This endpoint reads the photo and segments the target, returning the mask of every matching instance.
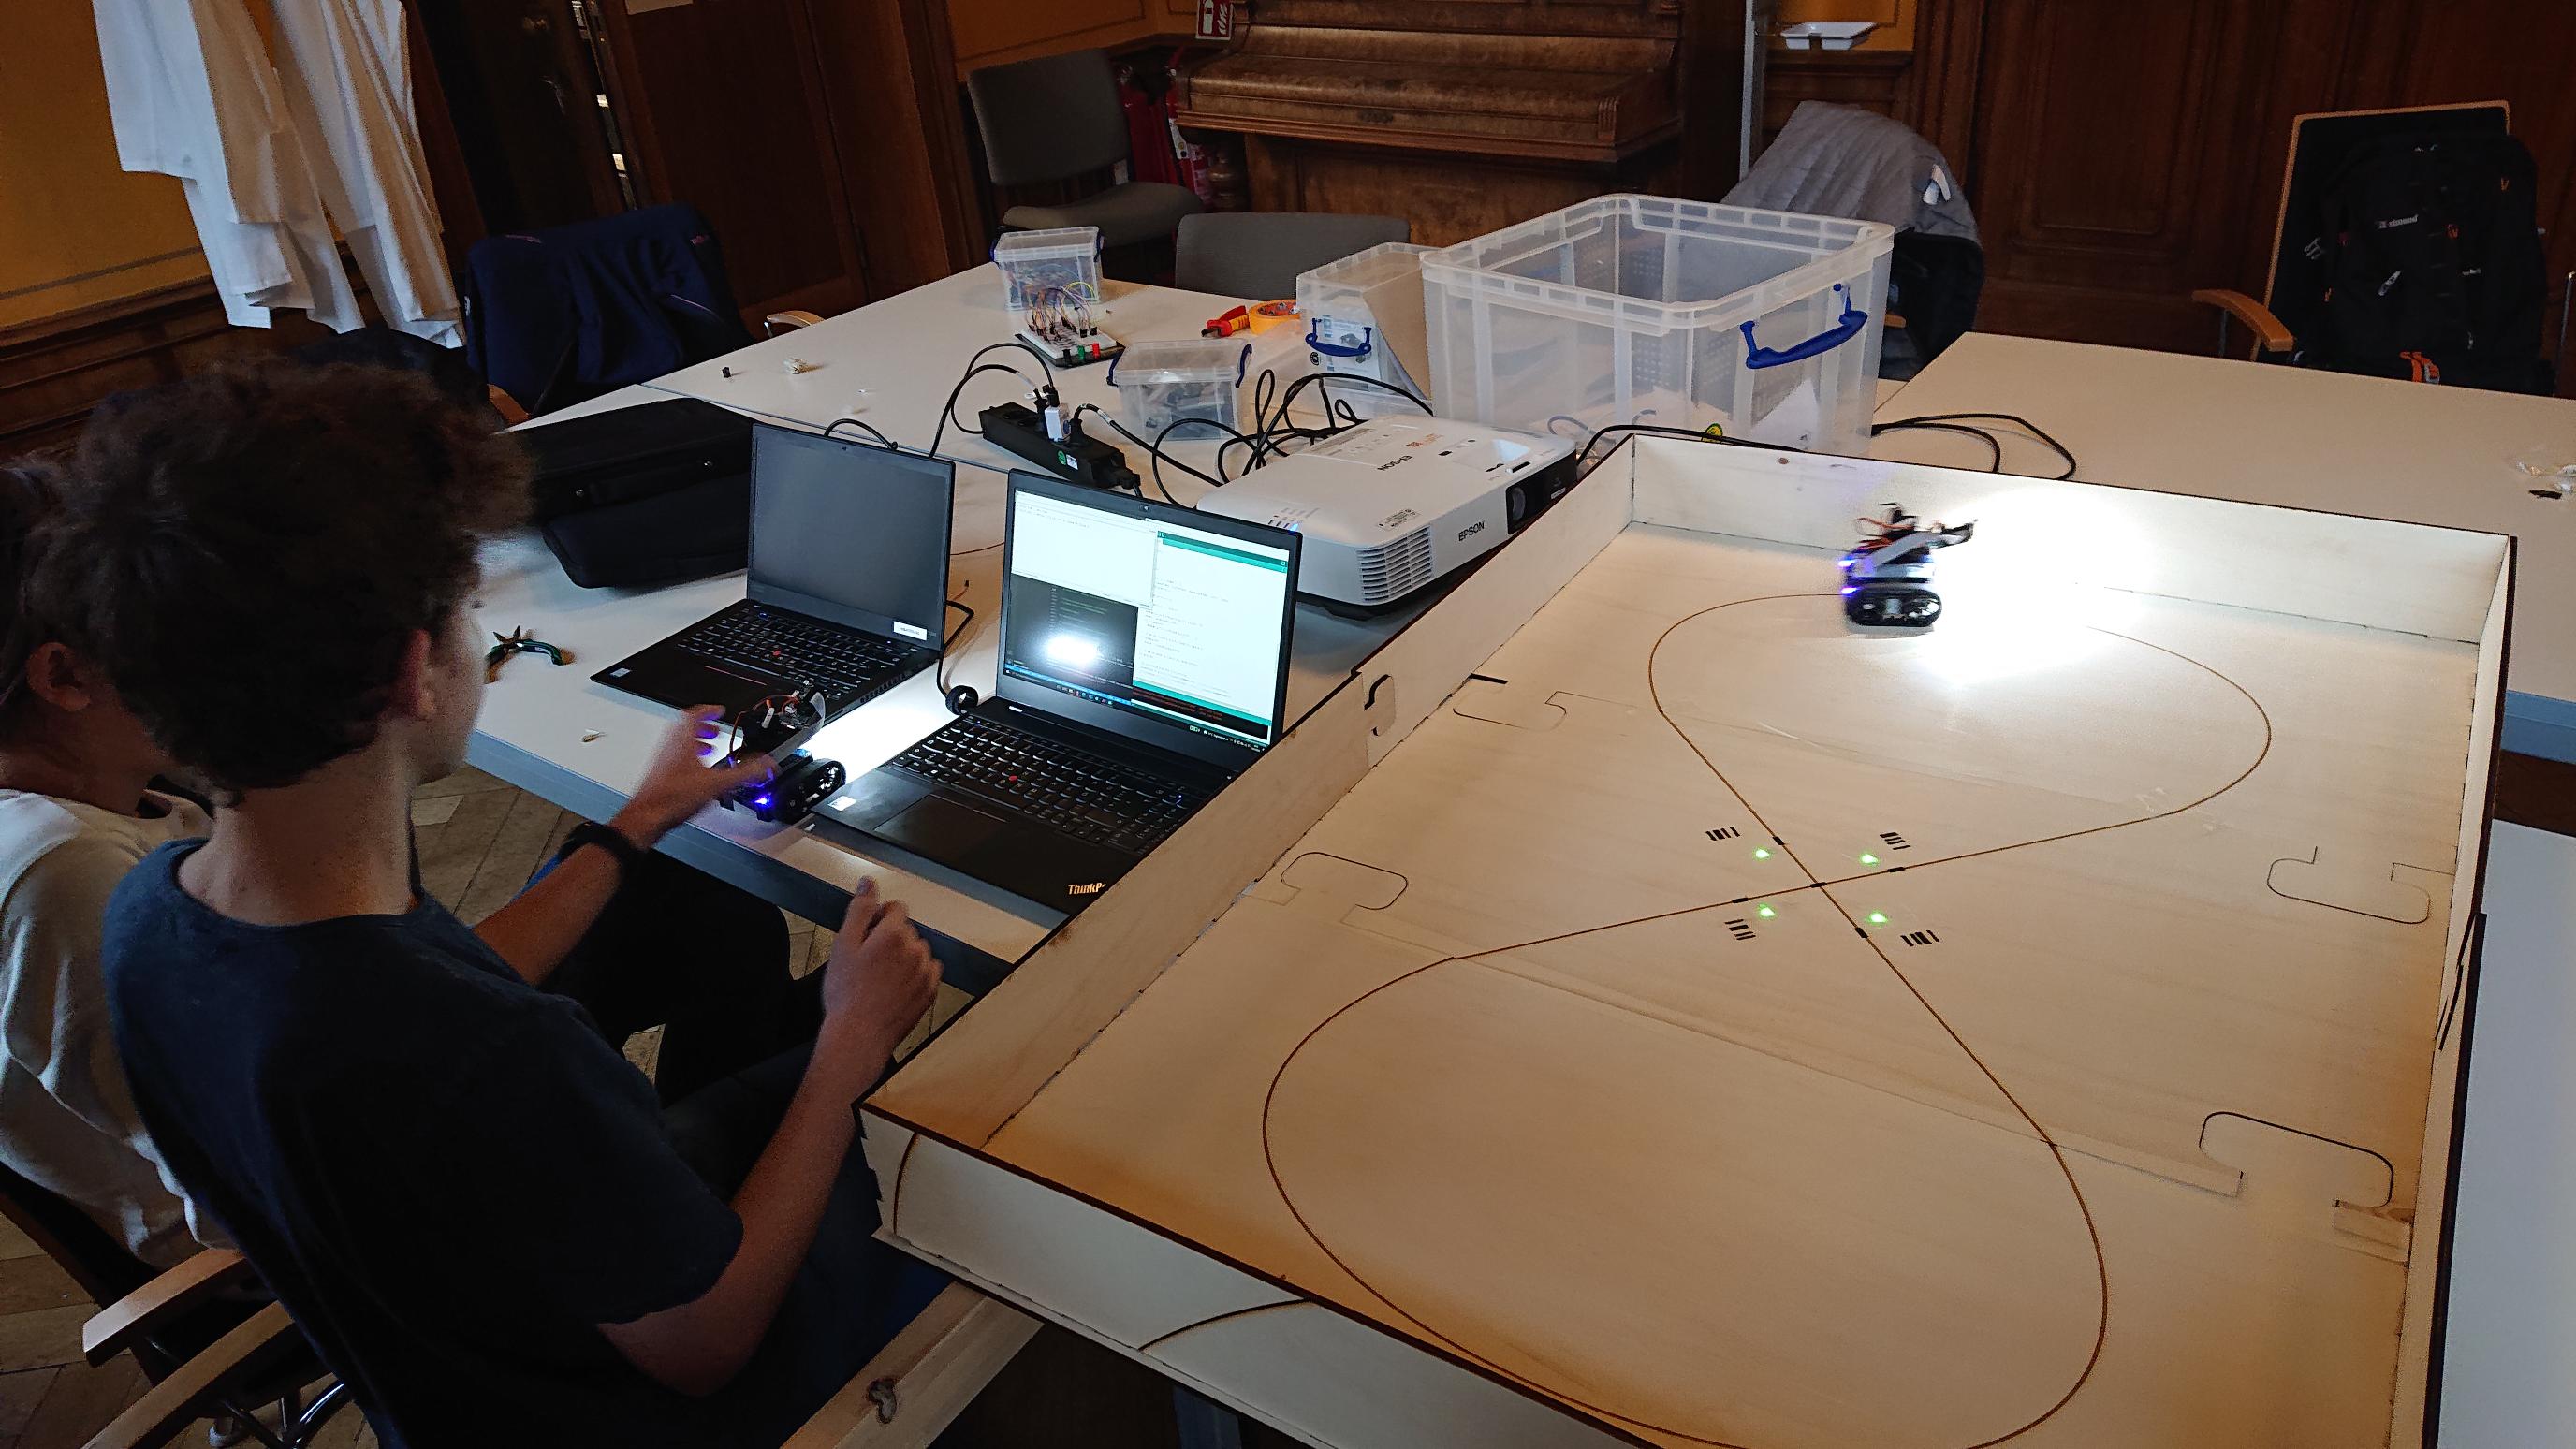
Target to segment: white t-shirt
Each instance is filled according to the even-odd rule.
[[[143,803],[153,814],[138,818],[40,794],[0,789],[0,1161],[31,1181],[75,1203],[139,1258],[160,1269],[193,1255],[202,1234],[192,1231],[185,1200],[144,1130],[114,1047],[100,959],[104,911],[115,886],[134,865],[162,844],[208,834],[211,822],[195,804],[154,794]]]

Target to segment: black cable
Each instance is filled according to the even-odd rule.
[[[1097,414],[1105,424],[1124,438],[1147,452],[1153,484],[1167,502],[1189,508],[1174,496],[1160,475],[1160,466],[1167,461],[1212,487],[1223,487],[1227,480],[1209,474],[1166,452],[1163,444],[1173,432],[1184,426],[1194,424],[1225,433],[1230,441],[1250,441],[1241,432],[1210,419],[1191,417],[1180,418],[1165,426],[1153,441],[1148,441],[1125,427],[1098,404],[1085,403],[1076,408],[1072,416],[1076,422],[1086,413]]]
[[[1873,426],[1871,436],[1875,437],[1888,431],[1907,430],[1939,431],[1974,437],[1985,443],[1991,455],[1988,472],[2001,473],[2003,455],[2000,440],[1992,433],[1984,429],[1955,423],[1928,421],[1901,420]]]
[[[2014,424],[2055,452],[2066,464],[2066,470],[2057,476],[2057,481],[2073,481],[2079,468],[2076,456],[2061,442],[2027,419],[2015,414],[1995,412],[1961,412],[1900,419],[1873,425],[1872,434],[1921,424],[1962,423],[1981,421],[2004,422]]]
[[[871,423],[853,416],[843,416],[835,419],[825,427],[822,435],[828,438],[840,427],[847,425],[863,429],[881,446],[892,451],[902,451],[901,446]]]
[[[1347,403],[1332,398],[1330,384],[1347,383],[1376,388],[1404,398],[1429,416],[1433,413],[1428,403],[1405,387],[1368,376],[1321,372],[1309,373],[1278,390],[1276,373],[1266,368],[1255,390],[1254,433],[1247,439],[1230,440],[1220,445],[1217,462],[1220,475],[1225,473],[1226,449],[1243,440],[1249,451],[1243,467],[1247,473],[1286,453],[1287,441],[1313,441],[1334,436],[1363,422]],[[1326,426],[1306,427],[1290,423],[1289,416],[1294,400],[1311,385],[1324,400]]]
[[[982,430],[954,420],[954,409],[965,386],[976,376],[985,373],[1006,373],[1016,377],[1036,391],[1040,387],[1022,372],[1006,364],[987,363],[971,366],[952,390],[943,406],[929,451],[933,455],[937,454],[946,429],[953,424],[962,432],[975,436],[982,436]]]
[[[970,368],[978,363],[986,356],[994,352],[1015,348],[1028,353],[1038,360],[1050,386],[1054,385],[1055,379],[1052,363],[1044,352],[1024,339],[1015,337],[1002,342],[988,345],[979,350],[968,359]]]
[[[1314,384],[1328,400],[1328,415],[1331,406],[1348,406],[1344,404],[1331,404],[1323,386],[1328,383],[1349,383],[1372,387],[1397,395],[1412,403],[1426,415],[1431,415],[1433,411],[1429,404],[1417,394],[1402,386],[1367,375],[1317,372],[1307,374],[1289,385],[1279,404],[1283,415],[1290,401],[1308,384]]]
[[[963,615],[959,623],[942,641],[940,658],[934,672],[934,680],[944,699],[949,692],[948,674],[950,651],[975,618],[975,611],[960,600],[945,600],[946,608],[955,610]]]
[[[1580,474],[1593,450],[1603,438],[1622,433],[1680,438],[1706,443],[1778,452],[1802,453],[1808,451],[1788,445],[1765,443],[1679,427],[1634,423],[1608,425],[1596,431],[1575,456],[1575,469]]]
[[[1168,501],[1179,504],[1160,476],[1160,467],[1167,457],[1163,444],[1178,429],[1193,424],[1225,434],[1226,442],[1219,443],[1220,459],[1224,446],[1238,442],[1250,445],[1251,439],[1240,431],[1209,419],[1184,416],[1168,424],[1157,435],[1155,441],[1147,446],[1152,459],[1152,473],[1155,484]],[[1221,474],[1214,477],[1176,458],[1168,458],[1173,464],[1213,488],[1224,487],[1229,480]],[[1119,427],[1121,433],[1126,435],[1126,429]]]

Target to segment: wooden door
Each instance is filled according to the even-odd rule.
[[[1975,127],[1967,169],[1987,256],[1988,282],[1978,321],[1979,329],[2163,348],[2206,347],[2214,324],[2187,299],[2192,288],[2236,284],[2252,231],[2268,233],[2279,172],[2263,165],[2274,125],[2276,62],[2287,7],[2269,0],[1995,0],[1987,5],[1976,79]]]
[[[862,259],[836,152],[817,47],[805,0],[593,0],[609,44],[609,91],[628,140],[627,169],[645,202],[686,201],[705,213],[721,240],[737,301],[749,321],[785,307],[837,313],[867,301]]]
[[[409,7],[435,65],[424,80],[442,92],[445,106],[421,106],[425,132],[439,114],[447,117],[486,230],[529,230],[612,214],[627,205],[596,99],[600,87],[579,18],[566,0],[461,0],[454,5]],[[453,207],[441,196],[442,214]]]

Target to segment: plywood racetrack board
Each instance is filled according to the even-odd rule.
[[[2474,643],[2121,590],[1954,607],[1930,634],[1859,633],[1842,624],[1830,551],[1635,523],[1615,538],[975,1151],[1638,1442],[1750,1449],[2377,1445],[2389,1436],[2458,855],[2480,650]]]

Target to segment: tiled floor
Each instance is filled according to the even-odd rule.
[[[77,1449],[144,1391],[144,1379],[129,1356],[92,1370],[81,1361],[80,1330],[95,1308],[66,1275],[5,1220],[0,1220],[0,1449]],[[579,819],[474,769],[419,790],[414,802],[415,834],[424,886],[471,925],[509,900]],[[790,916],[790,961],[798,975],[817,968],[828,958],[834,932]],[[376,1441],[355,1411],[345,1411],[330,1423],[316,1449],[374,1449]],[[944,985],[931,1017],[905,1046],[907,1052],[966,1002],[965,996]],[[628,1044],[628,1055],[648,1074],[655,1067],[659,1030],[641,1034]],[[205,1444],[204,1427],[199,1425],[172,1442],[180,1447]]]

